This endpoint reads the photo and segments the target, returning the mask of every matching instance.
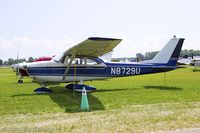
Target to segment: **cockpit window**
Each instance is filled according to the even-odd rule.
[[[54,57],[53,58],[54,61],[59,62],[60,62],[64,54],[64,53],[60,54],[59,54]]]

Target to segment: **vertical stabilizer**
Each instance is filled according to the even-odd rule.
[[[168,64],[166,65],[174,66],[176,65],[178,58],[180,54],[181,50],[184,40],[184,38],[177,38],[175,37],[169,40],[169,41],[159,52],[150,62],[153,63]]]

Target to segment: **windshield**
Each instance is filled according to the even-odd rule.
[[[53,58],[54,61],[59,62],[63,56],[64,54],[63,52],[62,54],[58,54],[54,57]]]

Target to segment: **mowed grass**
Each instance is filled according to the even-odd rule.
[[[11,131],[27,132],[28,131],[45,132],[49,131],[54,132],[131,132],[146,132],[164,130],[170,130],[188,128],[200,128],[200,72],[192,72],[192,68],[183,68],[168,72],[164,76],[164,73],[145,75],[139,76],[135,76],[98,81],[85,82],[85,84],[97,87],[97,91],[88,95],[91,112],[81,112],[80,110],[81,94],[67,90],[64,86],[67,84],[51,85],[47,86],[54,91],[52,94],[36,94],[32,91],[41,85],[35,83],[34,84],[30,78],[24,78],[24,84],[17,84],[17,78],[10,68],[0,68],[0,132]]]

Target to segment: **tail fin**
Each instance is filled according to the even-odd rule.
[[[165,64],[171,66],[175,66],[176,64],[181,51],[182,46],[184,41],[184,38],[175,38],[175,37],[169,40],[169,41],[159,52],[150,62],[153,63]]]

